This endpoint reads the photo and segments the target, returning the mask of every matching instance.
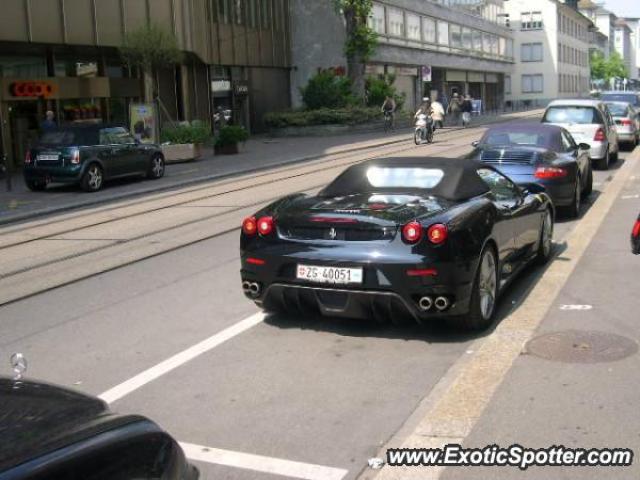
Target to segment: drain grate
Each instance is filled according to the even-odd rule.
[[[569,330],[542,335],[531,340],[526,344],[526,353],[549,360],[567,363],[597,363],[617,361],[632,355],[638,352],[638,343],[628,338],[610,333],[595,331]]]

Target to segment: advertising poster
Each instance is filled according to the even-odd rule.
[[[157,131],[158,124],[157,119],[157,111],[155,106],[151,104],[132,103],[130,106],[130,120],[131,132],[134,137],[142,143],[154,144],[158,144]]]

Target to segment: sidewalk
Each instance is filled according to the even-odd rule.
[[[149,193],[183,187],[193,184],[225,178],[312,160],[331,155],[341,154],[409,141],[412,137],[412,128],[406,128],[389,134],[379,131],[367,133],[326,137],[308,137],[274,138],[263,136],[255,136],[244,145],[240,154],[231,156],[213,156],[209,150],[201,159],[190,162],[167,165],[165,177],[156,181],[147,181],[135,179],[120,180],[107,183],[101,192],[88,194],[81,191],[75,186],[51,186],[44,192],[31,192],[26,188],[20,174],[14,174],[12,180],[13,188],[11,192],[7,191],[5,180],[0,179],[0,225],[77,208],[81,208]],[[530,110],[521,112],[474,117],[471,127],[540,114],[542,110]],[[460,127],[445,127],[444,132],[456,130]]]

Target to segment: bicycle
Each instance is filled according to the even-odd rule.
[[[386,110],[382,113],[384,113],[384,129],[385,133],[387,133],[394,130],[393,119],[393,112],[389,110]]]

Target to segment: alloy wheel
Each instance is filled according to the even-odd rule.
[[[480,309],[483,319],[487,320],[492,316],[495,305],[497,293],[497,274],[495,257],[492,250],[488,249],[483,256],[480,269],[479,282],[480,304]]]
[[[159,179],[162,175],[164,171],[164,163],[161,157],[156,157],[153,159],[152,168],[152,172],[154,177]]]
[[[97,190],[102,186],[103,178],[101,170],[96,164],[90,167],[88,172],[89,178],[88,183],[92,190]]]
[[[545,215],[543,224],[542,229],[542,247],[545,258],[549,256],[551,251],[553,238],[553,222],[551,212],[547,210]]]

